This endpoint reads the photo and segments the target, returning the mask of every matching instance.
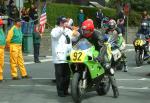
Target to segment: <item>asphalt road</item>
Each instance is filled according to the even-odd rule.
[[[32,79],[26,80],[11,80],[10,71],[9,56],[10,55],[6,54],[5,59],[4,81],[0,84],[0,103],[73,103],[71,96],[61,98],[57,96],[55,84],[51,82],[51,79],[54,78],[54,69],[53,65],[51,61],[51,57],[42,57],[40,58],[42,62],[43,63],[37,64],[36,65],[33,61],[33,57],[31,56],[24,56],[25,60],[26,67],[28,72],[28,74],[32,76]],[[120,71],[116,72],[116,77],[120,93],[120,97],[116,99],[112,97],[113,95],[111,88],[108,94],[104,96],[99,96],[94,92],[90,92],[85,95],[83,101],[83,103],[150,103],[150,76],[147,76],[148,73],[150,73],[150,65],[144,63],[144,65],[140,67],[136,67],[134,57],[134,53],[133,48],[129,46],[127,51],[128,63],[127,62],[129,71],[127,73]]]

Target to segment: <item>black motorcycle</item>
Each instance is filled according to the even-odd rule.
[[[138,34],[137,38],[135,39],[133,43],[135,50],[136,53],[135,56],[136,65],[139,66],[141,66],[145,60],[146,62],[150,57],[150,56],[146,57],[144,57],[145,53],[149,51],[147,51],[149,48],[149,43],[150,39],[146,39],[144,35],[142,34]],[[149,60],[148,63],[150,63]],[[148,46],[147,44],[148,42]]]

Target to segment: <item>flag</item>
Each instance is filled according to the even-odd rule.
[[[43,33],[45,29],[45,25],[47,21],[46,8],[46,3],[44,3],[44,4],[40,18],[40,27],[39,32],[42,33]]]

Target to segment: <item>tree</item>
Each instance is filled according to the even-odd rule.
[[[124,4],[125,3],[130,3],[131,7],[131,9],[135,10],[136,11],[140,11],[140,12],[145,10],[149,11],[147,10],[150,10],[150,0],[110,0],[107,5],[109,7],[116,8],[116,6],[119,10],[119,6]]]

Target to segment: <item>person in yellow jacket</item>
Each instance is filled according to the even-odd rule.
[[[15,20],[15,24],[14,25],[8,32],[7,38],[6,40],[8,48],[9,46],[10,52],[10,61],[11,71],[11,75],[13,80],[18,80],[19,78],[17,72],[17,66],[19,66],[21,73],[22,78],[29,78],[29,75],[28,77],[26,69],[24,65],[24,60],[22,54],[22,41],[23,35],[21,31],[21,23],[20,19],[16,19],[18,20]]]
[[[4,20],[0,19],[0,82],[4,81],[3,80],[3,73],[4,59],[4,51],[5,45],[6,43],[4,34],[3,30],[2,26],[3,28],[3,21]]]

